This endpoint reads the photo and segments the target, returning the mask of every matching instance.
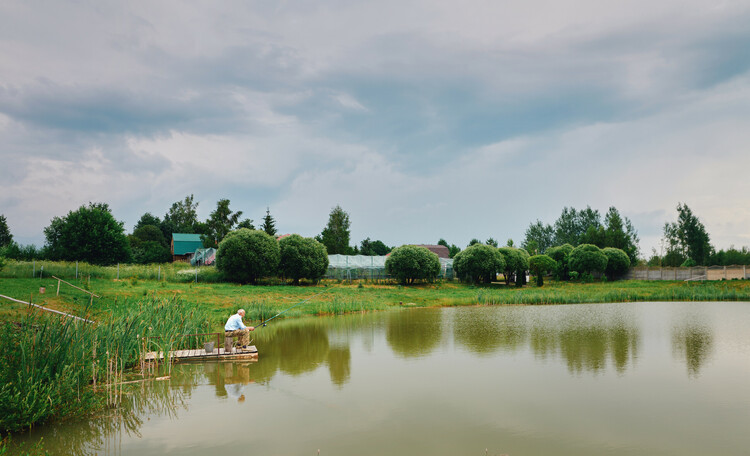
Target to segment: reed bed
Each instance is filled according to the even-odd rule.
[[[98,324],[85,323],[69,318],[52,316],[33,310],[18,322],[5,321],[0,326],[0,411],[0,433],[17,432],[56,418],[81,416],[106,407],[117,406],[122,398],[122,381],[126,371],[140,364],[145,350],[170,351],[187,342],[181,335],[208,331],[208,317],[197,305],[182,302],[178,298],[166,299],[151,298],[137,301],[123,301],[115,312],[101,312],[92,316],[98,318]]]

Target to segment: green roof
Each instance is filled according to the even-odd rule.
[[[173,255],[182,255],[195,252],[197,249],[204,248],[199,234],[176,233],[172,233],[173,241]]]

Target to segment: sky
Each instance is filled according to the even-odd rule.
[[[440,237],[463,248],[472,238],[522,241],[527,227],[537,220],[553,224],[564,207],[607,209],[614,205],[638,229],[642,256],[659,249],[664,223],[676,220],[676,204],[686,203],[705,225],[716,248],[750,246],[750,1],[621,1],[580,0],[476,1],[409,0],[366,2],[331,0],[299,1],[2,1],[0,9],[0,209],[18,243],[42,245],[49,221],[89,202],[107,202],[128,233],[145,211],[163,218],[171,204],[193,193],[201,220],[207,218],[219,199],[230,198],[230,208],[259,223],[268,206],[281,233],[319,234],[337,204],[350,214],[352,244],[370,236],[389,245],[436,243]]]

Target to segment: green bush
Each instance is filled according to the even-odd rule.
[[[505,263],[503,256],[497,248],[483,244],[473,244],[457,254],[454,258],[453,268],[457,275],[463,280],[478,283],[482,282],[489,283],[496,278],[497,273],[503,270]]]
[[[608,247],[601,250],[606,255],[608,259],[605,270],[606,277],[610,280],[614,280],[627,273],[630,266],[630,259],[625,251],[615,248]]]
[[[534,255],[529,258],[529,268],[536,278],[538,286],[543,286],[543,278],[546,273],[554,271],[557,266],[557,262],[547,255]]]
[[[279,271],[283,277],[293,279],[294,284],[298,284],[301,278],[305,278],[316,281],[325,275],[329,262],[327,252],[325,246],[321,243],[311,238],[306,238],[296,234],[282,238],[279,242],[280,258]]]
[[[242,283],[255,283],[259,278],[275,274],[279,265],[280,257],[279,243],[271,236],[264,232],[242,228],[228,234],[219,245],[216,262],[217,268],[227,280]]]
[[[393,250],[388,258],[386,259],[385,266],[386,273],[396,278],[403,285],[414,283],[415,280],[434,280],[438,275],[440,271],[440,262],[438,256],[434,253],[425,248],[411,245],[404,245]]]
[[[604,272],[607,266],[608,258],[597,246],[590,244],[581,244],[573,249],[569,256],[569,267],[571,271],[576,271],[580,273],[583,280],[585,273],[600,272]]]
[[[551,258],[556,261],[555,276],[556,279],[565,281],[570,279],[569,256],[573,249],[572,245],[567,243],[560,246],[556,246],[548,249],[545,253]]]

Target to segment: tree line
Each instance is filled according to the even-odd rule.
[[[106,203],[90,203],[61,217],[54,217],[44,231],[46,244],[41,248],[20,245],[13,240],[4,215],[0,215],[0,257],[22,260],[39,259],[81,261],[103,265],[121,262],[154,263],[171,261],[170,241],[173,232],[200,234],[204,247],[216,247],[230,233],[241,228],[256,230],[254,220],[242,217],[243,212],[230,209],[230,199],[221,199],[205,221],[200,221],[197,216],[198,203],[192,194],[171,205],[162,218],[148,212],[142,215],[130,234],[125,234],[123,222],[117,221]],[[530,256],[548,254],[550,249],[568,245],[574,248],[585,243],[602,249],[613,248],[625,252],[631,265],[676,266],[750,264],[750,250],[746,247],[717,250],[712,246],[705,226],[685,203],[677,205],[677,221],[665,223],[663,230],[662,251],[657,253],[654,248],[648,260],[639,258],[638,234],[631,221],[612,206],[604,215],[588,206],[580,210],[566,206],[553,224],[546,224],[539,220],[528,225],[521,247]],[[363,239],[359,245],[350,246],[350,215],[337,205],[330,211],[328,223],[314,239],[324,246],[328,254],[369,255],[386,255],[394,249],[379,240]],[[257,230],[274,237],[278,234],[277,224],[268,207]],[[456,258],[463,249],[440,238],[437,244],[447,246],[451,258]],[[482,244],[498,248],[499,243],[492,237],[483,242],[473,238],[468,246]],[[505,247],[516,248],[510,238]]]

